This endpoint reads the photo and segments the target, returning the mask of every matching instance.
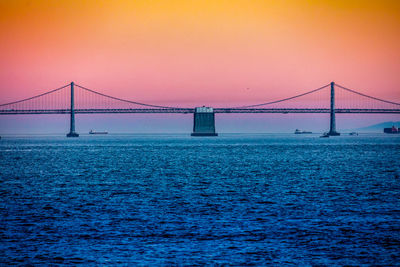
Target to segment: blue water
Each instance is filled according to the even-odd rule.
[[[400,263],[400,137],[381,134],[324,138],[314,135],[297,136],[289,135],[222,135],[216,138],[195,138],[184,135],[82,136],[76,139],[68,139],[63,136],[37,136],[3,137],[0,142],[0,265],[9,264],[60,264],[73,265],[81,263],[87,265],[110,264],[133,265],[202,265],[206,264],[257,265],[273,264],[320,265],[395,265]]]

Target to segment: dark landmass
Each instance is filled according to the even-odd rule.
[[[393,126],[393,125],[399,128],[400,126],[400,121],[395,122],[391,121],[387,121],[389,122],[385,122],[368,126],[366,127],[355,129],[356,131],[365,132],[383,132],[384,127],[385,128],[389,128]]]

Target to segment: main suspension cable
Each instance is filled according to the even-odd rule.
[[[158,108],[171,109],[179,109],[179,107],[160,106],[158,105],[147,104],[139,102],[132,101],[119,98],[104,94],[76,84],[74,85],[82,89],[98,95],[116,100],[128,103],[145,106],[150,107]]]
[[[273,104],[277,103],[282,102],[293,99],[310,94],[321,90],[331,85],[330,84],[330,83],[328,84],[313,90],[291,97],[274,101],[263,103],[259,104],[251,105],[237,107],[233,107],[230,109],[249,108],[261,106]]]
[[[70,84],[66,84],[68,85],[65,85],[56,89],[40,94],[35,96],[20,100],[3,104],[0,104],[0,107],[3,106],[15,104],[26,101],[34,99],[45,95],[50,94],[54,92],[58,91],[69,86],[70,86]]]
[[[351,89],[345,87],[338,84],[334,84],[340,88],[345,90],[359,95],[362,96],[375,100],[387,103],[389,104],[400,105],[400,103],[390,101],[378,98],[361,93]]]

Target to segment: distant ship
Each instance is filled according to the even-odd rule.
[[[91,130],[90,129],[89,134],[108,134],[108,132],[106,131],[101,131],[103,132],[99,131],[100,132]]]
[[[395,134],[400,134],[400,130],[394,126],[390,127],[392,128],[384,128],[384,133]]]
[[[312,134],[312,132],[308,131],[307,131],[296,129],[294,133],[297,134]]]
[[[356,132],[350,132],[349,135],[354,136],[358,136],[358,133]]]

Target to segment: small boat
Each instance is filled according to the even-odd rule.
[[[295,134],[312,134],[312,132],[308,131],[307,131],[296,129],[294,133]]]
[[[349,135],[354,136],[358,136],[358,133],[356,132],[352,132],[350,133],[349,134]]]
[[[329,138],[329,134],[325,132],[326,133],[322,133],[324,134],[319,137],[321,138]]]
[[[89,133],[90,134],[109,134],[107,133],[109,132],[105,131],[100,132],[102,131],[97,132],[97,131],[90,130]]]

